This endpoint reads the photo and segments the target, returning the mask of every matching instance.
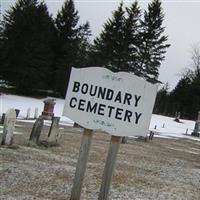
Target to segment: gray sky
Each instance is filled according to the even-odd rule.
[[[200,0],[163,0],[162,5],[165,15],[164,27],[166,26],[165,33],[169,38],[168,42],[172,46],[167,50],[166,57],[161,66],[159,79],[164,82],[169,82],[170,88],[173,89],[180,78],[180,73],[185,69],[183,68],[189,67],[190,62],[192,45],[196,44],[200,44]],[[106,21],[112,15],[112,11],[116,9],[120,2],[120,0],[75,0],[75,8],[79,11],[80,21],[84,23],[87,19],[90,23],[92,32],[94,38],[102,30],[102,26]],[[64,1],[65,0],[45,0],[50,12],[55,16],[57,12],[61,7]],[[16,0],[0,0],[1,4],[2,13],[9,8],[9,7]],[[144,1],[138,0],[139,4],[142,9],[146,9],[149,1],[148,0]],[[124,1],[125,5],[130,5],[132,1]]]

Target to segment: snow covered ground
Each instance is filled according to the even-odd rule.
[[[191,132],[193,131],[195,123],[196,122],[188,120],[184,120],[180,119],[181,123],[174,122],[174,118],[167,117],[153,114],[152,117],[149,129],[155,132],[155,137],[172,138],[186,138],[195,140],[200,141],[200,138],[194,137],[191,136]],[[20,110],[19,117],[17,118],[21,119],[25,118],[27,113],[27,109],[31,107],[31,117],[33,117],[35,108],[38,108],[39,112],[39,115],[42,111],[44,106],[43,100],[44,102],[44,99],[38,99],[27,97],[12,95],[2,94],[0,97],[0,116],[4,113],[9,109],[12,108],[18,109]],[[61,117],[61,124],[64,125],[64,124],[68,125],[73,124],[73,123],[74,122],[67,118],[62,116],[62,112],[64,104],[64,99],[62,99],[56,98],[56,104],[54,110],[55,115]],[[32,121],[29,122],[33,122],[33,119]]]

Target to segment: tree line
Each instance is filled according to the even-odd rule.
[[[66,0],[54,19],[49,12],[45,3],[38,0],[19,0],[6,11],[0,24],[0,60],[1,64],[0,73],[0,79],[4,81],[7,85],[12,85],[18,93],[29,95],[41,91],[52,91],[54,95],[64,97],[70,73],[71,67],[85,67],[96,66],[105,67],[115,71],[124,71],[131,72],[153,83],[158,83],[159,68],[163,59],[165,58],[166,49],[170,46],[167,42],[167,36],[163,34],[165,29],[163,25],[164,16],[160,0],[153,0],[148,5],[147,10],[142,10],[136,1],[126,8],[121,2],[117,9],[113,11],[112,16],[106,21],[100,34],[92,41],[89,21],[80,25],[78,11],[77,11],[73,0]]]
[[[175,116],[176,117],[179,111],[181,118],[190,119],[196,120],[197,118],[198,113],[200,110],[200,46],[196,44],[192,47],[191,56],[191,58],[190,67],[185,69],[183,73],[182,72],[181,77],[174,89],[171,91],[169,91],[169,87],[166,83],[158,92],[154,109],[154,112],[160,114],[171,116]]]

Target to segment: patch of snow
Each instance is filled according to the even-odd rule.
[[[174,118],[158,115],[153,114],[151,120],[149,130],[155,132],[155,137],[158,137],[172,139],[177,139],[182,138],[195,140],[199,142],[200,138],[191,136],[191,134],[193,130],[195,125],[195,121],[187,120],[180,119],[181,123],[174,122]],[[20,111],[18,120],[22,122],[26,122],[33,123],[36,121],[34,120],[25,120],[28,108],[31,108],[31,118],[35,117],[34,116],[34,111],[37,107],[40,114],[43,110],[44,105],[43,100],[45,99],[37,99],[33,98],[14,95],[1,94],[0,98],[0,115],[1,115],[11,108],[19,109]],[[55,116],[61,117],[60,122],[59,124],[65,126],[73,126],[73,121],[66,117],[63,117],[62,114],[65,99],[55,98],[56,103],[54,108],[54,112]],[[45,125],[50,126],[51,122],[52,121],[45,120]]]

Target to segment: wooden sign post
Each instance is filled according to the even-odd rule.
[[[108,200],[109,190],[111,183],[112,176],[114,169],[117,155],[121,141],[121,137],[119,136],[111,136],[110,146],[109,149],[105,166],[104,170],[103,175],[101,186],[101,187],[98,200]]]
[[[86,128],[84,131],[80,149],[80,153],[77,165],[74,183],[71,195],[71,200],[79,200],[82,185],[92,136],[92,130],[101,130],[111,134],[111,140],[103,177],[101,188],[99,196],[99,200],[107,200],[113,171],[119,146],[121,141],[121,137],[134,136],[141,136],[145,137],[147,135],[151,117],[156,94],[157,90],[157,86],[147,82],[139,77],[129,73],[122,72],[114,73],[105,68],[96,67],[80,68],[72,68],[63,111],[63,116],[69,117],[69,118],[83,127]]]
[[[80,149],[78,161],[76,167],[75,177],[74,180],[71,195],[70,200],[80,200],[82,186],[85,172],[88,158],[89,152],[90,149],[93,132],[92,130],[88,129],[84,129],[83,135],[82,137]]]

